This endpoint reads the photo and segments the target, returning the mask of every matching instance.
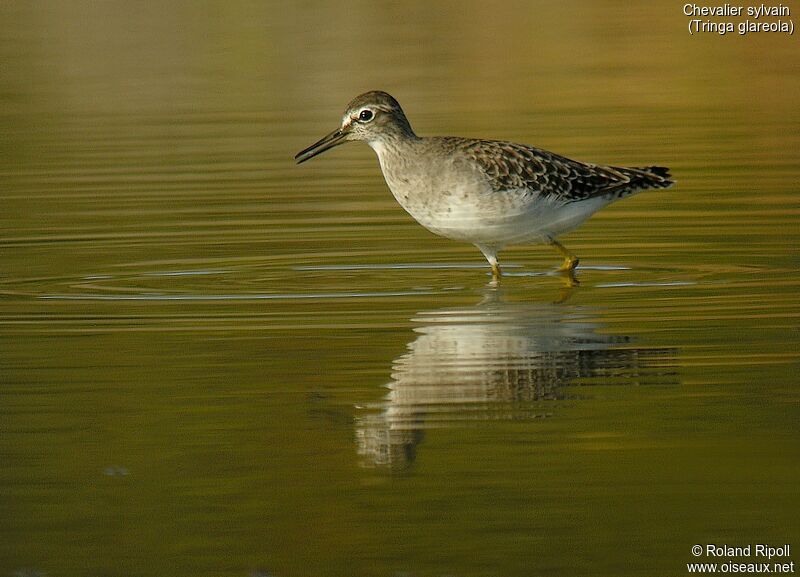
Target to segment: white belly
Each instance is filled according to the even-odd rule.
[[[423,198],[403,190],[398,192],[392,191],[399,204],[418,222],[433,233],[447,238],[496,247],[512,244],[546,242],[577,227],[609,201],[601,199],[566,204],[552,201],[551,199],[519,191],[489,192],[478,194],[464,194],[459,191],[439,196],[435,200]]]

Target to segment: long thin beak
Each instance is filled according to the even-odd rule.
[[[298,164],[302,163],[318,155],[327,150],[345,142],[346,133],[341,129],[337,129],[310,146],[300,152],[294,157]]]

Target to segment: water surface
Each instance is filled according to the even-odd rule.
[[[798,521],[798,241],[797,173],[800,127],[796,40],[781,36],[689,37],[679,8],[648,5],[625,11],[612,1],[559,6],[407,3],[381,9],[355,1],[346,9],[313,3],[287,7],[231,2],[217,6],[172,5],[164,8],[81,3],[7,3],[0,7],[0,50],[3,66],[0,159],[0,575],[469,576],[682,574],[696,542],[800,544]],[[476,248],[433,237],[394,204],[368,147],[349,145],[296,168],[292,155],[334,127],[348,99],[375,87],[399,97],[418,133],[491,137],[527,142],[581,159],[632,165],[667,164],[679,182],[673,190],[642,194],[610,207],[562,240],[581,257],[580,286],[569,289],[552,271],[560,257],[545,247],[511,247],[502,254],[508,274],[499,287],[490,286],[487,265]]]

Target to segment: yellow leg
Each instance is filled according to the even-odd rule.
[[[499,281],[502,275],[502,273],[498,262],[496,260],[490,262],[492,270],[492,275],[493,281]]]
[[[578,258],[570,252],[560,243],[554,239],[549,242],[565,259],[564,261],[558,270],[562,272],[571,272],[575,270],[579,262]]]
[[[562,288],[569,290],[574,288],[580,285],[574,270],[569,270],[565,271],[560,271],[562,280]]]
[[[498,248],[486,246],[479,244],[474,245],[480,250],[490,264],[492,272],[492,285],[497,285],[502,275],[497,256]]]

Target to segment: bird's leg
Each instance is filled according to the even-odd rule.
[[[562,288],[569,291],[580,285],[580,283],[577,278],[574,270],[559,271],[562,282]]]
[[[549,244],[555,248],[565,259],[561,266],[557,270],[561,272],[573,272],[579,263],[579,259],[555,239],[550,239]]]
[[[492,278],[494,282],[499,281],[502,275],[502,272],[498,263],[497,260],[490,261],[492,272]]]
[[[497,248],[476,244],[477,248],[481,251],[491,266],[492,274],[492,284],[495,285],[500,281],[502,274],[497,257]]]

